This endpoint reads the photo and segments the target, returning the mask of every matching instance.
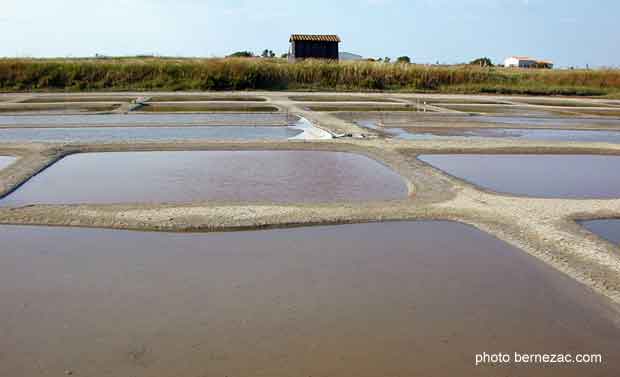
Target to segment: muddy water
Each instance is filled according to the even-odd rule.
[[[119,376],[356,376],[620,376],[618,311],[601,298],[567,277],[502,242],[465,225],[442,222],[420,222],[358,225],[218,234],[171,234],[58,228],[0,227],[1,250],[0,255],[0,341],[2,376]],[[474,367],[474,354],[482,352],[602,353],[605,365]]]
[[[232,124],[281,125],[288,121],[288,114],[226,114],[209,113],[205,114],[106,114],[39,116],[32,115],[0,116],[0,126],[56,126],[61,127],[76,126],[132,125],[137,126],[172,126],[195,125]]]
[[[284,140],[298,135],[302,131],[280,126],[271,127],[265,126],[207,126],[173,127],[159,126],[157,127],[95,127],[73,128],[14,128],[0,129],[0,140],[8,142],[86,142],[147,141],[164,141],[202,139],[251,140],[258,139]]]
[[[0,201],[4,205],[23,205],[37,203],[123,203],[219,201],[327,202],[398,199],[407,197],[407,188],[404,180],[392,170],[366,157],[349,153],[293,151],[199,151],[195,152],[135,152],[79,154],[66,157],[32,179],[12,194]]]
[[[581,222],[582,227],[583,226],[592,232],[609,241],[616,244],[620,245],[620,219],[610,219],[608,220],[597,220],[587,221]]]
[[[620,156],[564,155],[458,155],[423,155],[420,159],[452,175],[491,190],[506,193],[531,196],[569,198],[613,198],[620,197],[620,175],[617,170],[620,165]]]
[[[2,169],[8,166],[13,163],[16,159],[16,158],[8,156],[0,156],[0,169]]]

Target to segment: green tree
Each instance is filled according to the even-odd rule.
[[[229,55],[228,57],[240,57],[247,58],[256,56],[253,53],[249,51],[239,51]]]
[[[271,58],[275,57],[275,53],[271,50],[266,49],[262,52],[261,57],[266,58]]]
[[[397,63],[408,64],[412,63],[411,62],[411,60],[409,56],[402,56],[397,58]]]
[[[476,65],[482,67],[492,67],[494,66],[491,60],[487,57],[483,57],[474,60],[469,63],[471,65]]]

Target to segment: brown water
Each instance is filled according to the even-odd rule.
[[[263,105],[231,104],[229,103],[221,105],[210,103],[198,103],[184,104],[180,103],[168,104],[155,103],[146,105],[138,109],[138,111],[145,112],[215,112],[219,111],[226,112],[279,112],[278,108],[274,106]]]
[[[542,98],[540,99],[514,99],[513,102],[535,105],[548,106],[571,107],[602,107],[611,106],[611,104],[603,102],[587,102],[571,99],[554,99],[548,98],[546,99]]]
[[[240,201],[309,202],[330,202],[398,199],[407,197],[407,188],[404,180],[392,170],[364,156],[349,153],[305,151],[195,151],[191,152],[136,152],[79,154],[66,157],[32,179],[12,194],[0,201],[4,205],[14,206],[38,203],[124,203],[147,202]]]
[[[472,183],[497,192],[531,196],[566,198],[620,198],[620,174],[618,174],[620,163],[620,156],[567,155],[423,155],[420,159],[450,174],[468,181]]]
[[[262,97],[243,95],[226,95],[222,96],[218,95],[202,95],[198,94],[184,95],[180,95],[177,94],[173,95],[155,95],[150,98],[149,102],[180,102],[203,101],[215,101],[219,102],[221,101],[234,102],[232,101],[241,102],[246,102],[250,101],[257,102],[265,102],[266,98]]]
[[[149,376],[358,376],[620,376],[618,311],[578,283],[492,237],[467,226],[445,222],[371,224],[219,234],[173,234],[58,228],[0,226],[0,376],[61,376],[70,371],[75,376]],[[474,355],[481,352],[602,353],[605,365],[591,365],[474,367]]]
[[[523,116],[550,116],[556,114],[561,114],[561,112],[557,110],[526,107],[511,105],[497,105],[475,104],[435,104],[436,106],[458,111],[472,113],[504,114],[512,114],[516,116],[520,115]]]
[[[22,103],[45,103],[82,102],[130,102],[139,97],[137,96],[119,96],[115,95],[93,96],[68,96],[39,96],[24,100]]]
[[[15,103],[9,104],[0,107],[0,114],[5,117],[8,113],[19,114],[46,113],[53,114],[67,112],[82,112],[86,113],[91,112],[102,112],[115,110],[120,107],[120,104],[92,103],[86,104],[64,103],[36,104],[26,104]]]
[[[395,103],[399,103],[399,101],[390,98],[367,96],[341,95],[293,95],[288,98],[293,101],[308,102],[378,102]]]
[[[616,244],[620,245],[620,219],[610,219],[606,220],[596,220],[580,222],[583,226],[592,232],[609,241]]]
[[[15,157],[5,156],[0,156],[0,169],[2,169],[8,166],[13,163],[16,159]]]

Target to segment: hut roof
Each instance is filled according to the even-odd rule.
[[[334,42],[339,43],[341,42],[340,38],[336,35],[319,35],[299,34],[292,34],[290,38],[290,42],[296,41],[300,41],[323,42]]]

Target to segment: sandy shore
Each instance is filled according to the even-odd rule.
[[[469,140],[465,139],[417,141],[392,140],[380,138],[371,139],[342,138],[322,141],[276,141],[240,142],[201,140],[182,142],[94,144],[0,144],[0,154],[20,157],[15,163],[0,171],[0,195],[5,195],[16,189],[37,173],[69,154],[89,152],[189,150],[313,150],[351,152],[367,156],[397,171],[409,185],[409,199],[383,202],[319,204],[228,203],[210,202],[173,205],[38,205],[17,208],[0,208],[0,224],[94,227],[156,231],[199,232],[369,222],[425,219],[458,221],[472,225],[520,248],[620,304],[620,248],[590,233],[575,223],[575,219],[590,219],[620,217],[620,199],[606,200],[541,199],[498,194],[483,190],[431,167],[415,158],[420,154],[439,153],[517,153],[540,154],[589,154],[620,155],[620,145],[601,143],[584,143],[490,140]],[[259,94],[270,102],[294,115],[302,116],[335,135],[369,133],[356,125],[327,113],[312,112],[288,98],[286,93]],[[416,98],[401,94],[398,98]]]

